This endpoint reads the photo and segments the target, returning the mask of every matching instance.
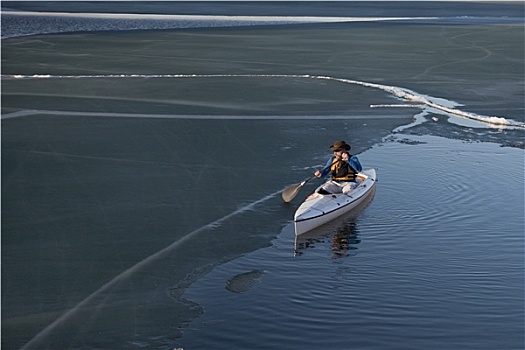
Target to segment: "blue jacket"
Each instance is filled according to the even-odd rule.
[[[360,172],[362,171],[362,167],[359,160],[356,156],[351,156],[348,161],[348,163],[356,172]],[[323,177],[330,173],[330,168],[335,157],[336,156],[332,156],[327,162],[324,168],[321,172],[321,177]]]

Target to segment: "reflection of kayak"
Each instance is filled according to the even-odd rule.
[[[356,207],[368,197],[366,196],[374,191],[371,190],[375,187],[376,177],[376,173],[375,169],[368,169],[358,174],[357,186],[348,193],[330,194],[323,194],[319,193],[321,186],[303,202],[297,210],[294,217],[295,231],[296,236],[301,235],[340,216],[349,212]]]
[[[314,247],[319,243],[325,243],[327,239],[332,240],[331,249],[333,252],[333,256],[340,256],[340,250],[357,250],[357,244],[361,242],[358,238],[358,231],[356,219],[359,214],[363,211],[374,198],[376,187],[374,186],[365,197],[358,205],[348,212],[324,224],[298,236],[295,236],[294,249],[294,255],[302,255],[307,248]]]

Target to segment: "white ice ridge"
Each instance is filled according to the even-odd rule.
[[[243,77],[256,78],[290,78],[319,79],[363,86],[381,90],[389,93],[402,100],[416,103],[450,115],[474,120],[486,123],[491,125],[516,127],[525,129],[525,124],[513,121],[501,116],[485,116],[470,112],[466,112],[456,108],[461,104],[448,100],[435,97],[427,96],[405,88],[361,81],[327,76],[314,75],[262,74],[115,74],[93,75],[57,75],[41,74],[27,75],[15,74],[13,75],[1,75],[2,79],[104,79],[127,78],[222,78],[239,78]]]
[[[252,211],[254,207],[280,194],[282,190],[277,191],[277,192],[270,194],[251,203],[247,204],[217,220],[201,227],[193,231],[161,250],[149,256],[121,273],[95,291],[75,306],[67,311],[37,334],[27,343],[20,350],[38,348],[38,343],[51,333],[55,327],[59,326],[65,322],[98,296],[102,293],[108,290],[119,282],[129,277],[152,262],[173,251],[185,242],[201,232],[208,230],[212,230],[218,227],[224,222],[233,217],[248,211]]]
[[[121,13],[75,13],[53,12],[14,11],[4,11],[5,14],[20,16],[40,16],[63,17],[88,18],[113,19],[173,20],[212,21],[233,21],[237,22],[242,21],[248,22],[297,23],[325,23],[348,22],[359,22],[411,20],[430,20],[439,19],[439,17],[354,17],[322,16],[256,16],[234,15],[188,15],[166,14],[143,14]]]
[[[483,122],[488,124],[506,126],[511,126],[525,128],[525,124],[520,123],[509,120],[503,117],[495,116],[484,116],[474,113],[462,111],[453,107],[460,106],[458,103],[440,98],[433,97],[424,95],[405,88],[365,82],[353,80],[329,77],[321,76],[316,76],[316,78],[338,81],[345,83],[355,84],[378,89],[388,92],[397,97],[403,100],[411,102],[415,102],[420,104],[452,115],[466,118]]]

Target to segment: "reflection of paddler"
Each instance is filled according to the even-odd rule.
[[[328,149],[333,152],[333,156],[328,160],[325,167],[322,171],[316,170],[314,174],[318,178],[323,177],[330,173],[332,180],[322,187],[321,191],[328,193],[346,193],[355,187],[356,175],[363,169],[358,158],[348,152],[352,148],[345,141],[337,140]]]
[[[351,247],[352,244],[357,244],[361,242],[357,238],[357,234],[356,225],[354,221],[348,222],[339,228],[333,233],[332,240],[331,248],[333,253],[333,258],[347,257],[349,255],[347,251],[358,248]]]

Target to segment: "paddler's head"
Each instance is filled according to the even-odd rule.
[[[329,148],[329,150],[332,152],[342,152],[349,151],[351,148],[351,146],[346,143],[347,142],[340,140],[336,140]]]

